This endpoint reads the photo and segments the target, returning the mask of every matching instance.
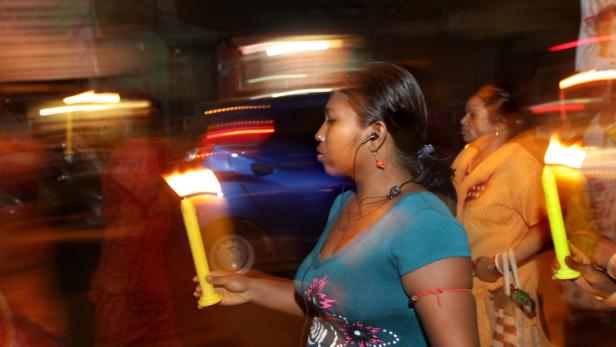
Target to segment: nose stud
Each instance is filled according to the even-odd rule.
[[[316,137],[319,142],[323,142],[324,140],[324,136],[321,134],[317,134],[317,136]]]

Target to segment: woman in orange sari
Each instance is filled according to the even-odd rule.
[[[486,85],[470,98],[466,107],[466,114],[462,120],[462,136],[468,144],[453,163],[455,185],[458,197],[456,215],[467,231],[474,265],[473,293],[476,300],[478,324],[481,346],[491,346],[494,333],[494,317],[489,314],[488,300],[489,292],[503,287],[503,256],[512,249],[519,268],[521,286],[536,301],[538,274],[534,258],[541,250],[548,239],[544,199],[540,179],[542,164],[514,138],[522,121],[520,115],[516,110],[510,94],[506,90],[493,85]],[[544,339],[535,318],[524,328],[537,336],[535,345],[544,345]]]

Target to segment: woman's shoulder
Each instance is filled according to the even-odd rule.
[[[403,195],[398,206],[399,207],[398,211],[413,220],[414,223],[421,221],[434,221],[435,219],[441,222],[451,222],[457,225],[457,221],[447,206],[436,194],[429,192],[416,192]]]
[[[549,139],[539,137],[533,131],[528,131],[517,135],[513,138],[508,141],[508,144],[513,146],[516,148],[520,155],[528,158],[529,156],[533,158],[539,165],[543,165],[543,158],[547,149],[549,143]],[[530,158],[527,160],[531,160]]]
[[[398,206],[398,218],[390,220],[395,227],[391,244],[395,252],[401,249],[413,252],[414,256],[420,254],[423,260],[416,260],[420,263],[433,257],[440,258],[444,256],[469,256],[469,250],[467,236],[463,226],[456,220],[443,202],[434,194],[427,192],[412,193],[402,197],[404,199]],[[406,252],[398,252],[401,255]]]
[[[523,143],[513,141],[507,143],[502,147],[503,161],[503,167],[516,171],[520,170],[535,169],[541,169],[542,164],[537,155],[532,153],[530,149]]]

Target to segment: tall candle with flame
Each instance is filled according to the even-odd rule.
[[[580,168],[583,162],[586,153],[578,146],[565,147],[560,144],[557,139],[552,138],[549,145],[544,159],[546,164],[543,169],[541,178],[546,202],[546,206],[556,257],[559,264],[559,268],[555,275],[556,278],[561,280],[572,279],[579,277],[580,273],[568,267],[565,262],[565,258],[570,255],[567,237],[563,219],[556,179],[553,171],[551,165],[565,165],[574,168]]]
[[[210,272],[197,218],[194,204],[191,199],[201,196],[206,195],[222,196],[221,188],[219,183],[212,171],[203,169],[190,171],[183,173],[177,173],[165,176],[167,182],[179,196],[183,197],[181,204],[181,209],[185,226],[187,233],[192,255],[196,270],[199,283],[202,290],[198,303],[198,307],[201,308],[215,304],[221,301],[221,297],[216,293],[213,286],[204,279]]]

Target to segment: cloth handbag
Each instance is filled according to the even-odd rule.
[[[536,304],[530,295],[521,288],[517,265],[512,251],[508,250],[506,253],[502,253],[503,276],[504,286],[489,292],[486,303],[492,329],[492,347],[531,347],[540,346],[540,342],[539,331],[536,322]]]

